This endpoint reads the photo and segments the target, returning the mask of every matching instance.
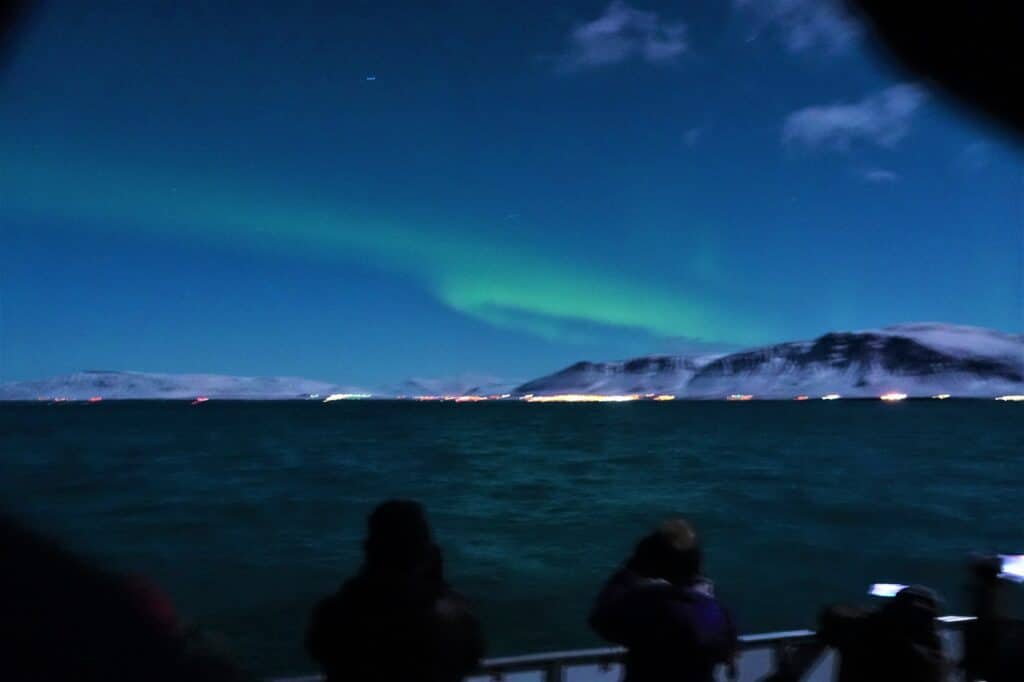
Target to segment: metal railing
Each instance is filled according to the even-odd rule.
[[[473,677],[489,677],[497,681],[507,674],[532,672],[540,673],[543,682],[564,682],[567,669],[585,666],[609,667],[623,662],[626,650],[621,647],[563,651],[494,658],[485,660]],[[819,660],[825,649],[824,645],[818,642],[816,633],[811,630],[794,630],[739,636],[739,648],[741,652],[767,649],[771,650],[774,669],[784,664],[799,680]],[[966,616],[943,616],[938,619],[943,630],[957,630],[965,623],[976,619]],[[279,678],[271,682],[319,682],[322,678],[318,674],[299,677]],[[764,670],[767,675],[772,670]]]

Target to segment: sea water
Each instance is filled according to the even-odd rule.
[[[963,609],[964,563],[969,551],[1024,554],[1024,405],[948,400],[886,404],[879,401],[684,402],[577,405],[508,403],[308,402],[148,402],[0,405],[0,497],[5,508],[109,568],[146,576],[170,593],[183,617],[198,624],[256,672],[267,676],[312,670],[301,648],[306,618],[316,598],[332,590],[358,566],[366,516],[376,503],[391,497],[415,497],[428,507],[451,582],[478,606],[492,656],[598,645],[584,621],[599,584],[630,551],[637,538],[664,517],[683,515],[695,522],[706,546],[706,569],[746,632],[812,626],[822,604],[838,601],[871,602],[866,592],[872,583],[925,583],[941,591],[949,612]]]

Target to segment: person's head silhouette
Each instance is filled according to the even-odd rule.
[[[701,554],[696,532],[688,522],[681,518],[666,520],[653,532],[646,536],[639,542],[629,563],[629,569],[647,577],[664,579],[672,583],[681,585],[693,582],[699,575],[701,568]]]
[[[368,532],[364,545],[367,572],[388,574],[432,571],[440,571],[440,556],[422,505],[412,500],[391,500],[381,504],[373,511],[368,520]]]

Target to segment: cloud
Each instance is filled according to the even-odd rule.
[[[845,151],[856,141],[870,143],[884,147],[893,147],[908,134],[912,118],[926,99],[925,91],[913,84],[903,83],[866,96],[858,102],[812,106],[798,110],[788,115],[783,125],[782,138],[785,145],[813,148],[828,148]]]
[[[755,18],[757,34],[766,29],[776,33],[790,52],[795,53],[815,50],[833,54],[845,52],[860,36],[860,25],[844,8],[841,0],[734,0],[735,9]]]
[[[957,165],[963,170],[973,173],[979,172],[988,166],[991,161],[992,148],[989,143],[982,141],[976,141],[965,146],[958,156]]]
[[[683,23],[673,23],[662,21],[655,12],[636,9],[622,0],[614,0],[597,19],[575,26],[569,36],[567,49],[557,60],[557,71],[571,72],[616,64],[635,59],[639,59],[652,64],[662,64],[671,62],[687,51],[687,26]]]
[[[877,168],[862,170],[859,175],[864,181],[879,184],[891,184],[901,181],[901,176],[894,172],[885,169]]]

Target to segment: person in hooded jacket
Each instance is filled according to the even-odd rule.
[[[948,669],[936,623],[939,601],[933,590],[920,586],[910,586],[901,590],[880,609],[870,611],[844,606],[832,606],[822,613],[818,635],[823,642],[837,649],[840,658],[836,682],[940,682],[946,679]]]
[[[735,675],[735,661],[738,639],[731,615],[715,596],[712,583],[701,575],[701,553],[693,527],[682,518],[665,522],[639,542],[626,564],[611,577],[600,592],[589,619],[591,627],[603,638],[627,647],[624,682],[711,682],[717,665],[727,665],[731,677]]]
[[[484,651],[481,629],[466,600],[445,583],[440,549],[433,541],[424,510],[417,501],[395,500],[380,504],[369,517],[368,534],[364,544],[365,561],[358,573],[315,607],[307,630],[306,647],[311,657],[321,666],[327,681],[356,680],[363,682],[457,682],[477,667]]]

